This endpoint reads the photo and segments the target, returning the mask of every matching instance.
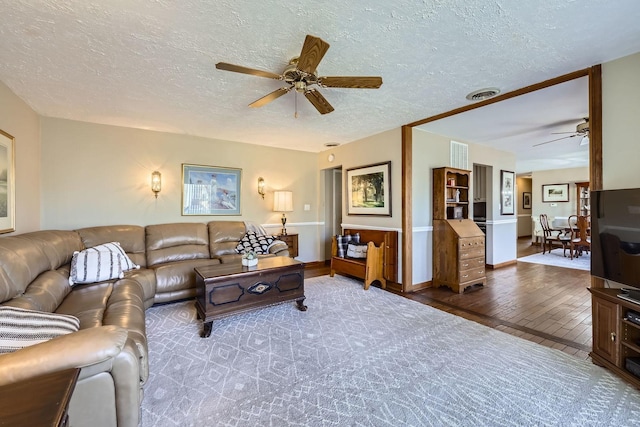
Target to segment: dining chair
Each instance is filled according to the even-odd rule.
[[[564,232],[564,229],[555,229],[551,227],[548,218],[547,214],[540,214],[540,224],[542,228],[543,232],[543,239],[542,243],[543,249],[543,254],[545,254],[548,247],[548,251],[551,252],[553,243],[557,242],[562,245],[563,251],[563,256],[566,256],[566,251],[568,248],[571,240],[571,235]]]
[[[577,216],[576,225],[576,231],[572,233],[570,245],[571,260],[575,256],[581,255],[583,251],[589,252],[591,244],[590,232],[590,216]]]

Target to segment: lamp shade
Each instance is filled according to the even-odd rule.
[[[289,212],[293,211],[292,195],[292,191],[274,191],[274,205],[273,210],[277,212]]]

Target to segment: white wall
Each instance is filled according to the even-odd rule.
[[[398,281],[401,282],[402,274],[402,193],[401,189],[402,173],[401,128],[396,128],[343,145],[318,153],[317,166],[319,170],[342,168],[342,188],[346,190],[347,169],[391,161],[391,216],[349,215],[346,199],[346,191],[343,192],[342,215],[342,228],[391,230],[398,232]],[[319,194],[325,194],[324,181],[320,180]],[[325,239],[332,234],[327,231],[321,238]],[[333,161],[329,161],[328,155],[334,154]],[[324,204],[325,200],[319,203]]]
[[[640,188],[639,146],[640,134],[638,127],[638,120],[640,116],[640,53],[602,64],[603,118],[603,189]]]
[[[136,129],[49,118],[42,118],[42,203],[41,226],[45,229],[70,229],[96,225],[125,224],[144,225],[173,222],[207,222],[213,220],[237,220],[252,221],[269,226],[272,233],[276,233],[281,229],[280,213],[273,212],[273,191],[283,189],[293,191],[294,211],[287,214],[287,232],[299,233],[300,261],[316,261],[321,259],[318,247],[318,185],[317,154],[248,144]],[[181,176],[183,163],[238,168],[242,169],[241,216],[181,216]],[[162,190],[156,200],[150,189],[150,173],[155,170],[162,172]],[[264,201],[257,192],[257,178],[263,176],[266,182],[266,195]],[[302,210],[305,204],[310,204],[310,211]]]
[[[518,214],[517,218],[518,222],[517,229],[518,237],[532,236],[532,208],[525,209],[523,205],[523,193],[527,192],[532,193],[532,178],[518,177],[516,186],[517,192],[516,202]]]
[[[0,82],[0,128],[15,138],[15,233],[20,233],[38,230],[40,226],[40,211],[41,207],[40,196],[41,189],[40,184],[41,180],[40,167],[40,120],[38,115],[24,102],[11,91],[4,83]]]
[[[432,242],[433,238],[432,207],[432,169],[449,165],[450,161],[449,151],[451,138],[434,134],[418,129],[413,129],[413,166],[412,171],[413,201],[413,246],[412,250],[413,268],[413,285],[432,280]],[[515,170],[515,155],[476,144],[469,143],[469,169],[475,164],[487,165],[490,174],[487,180],[487,213],[486,260],[487,264],[496,265],[515,260],[517,255],[517,237],[515,216],[500,215],[499,203],[500,197],[500,170]],[[473,200],[473,185],[469,197]]]

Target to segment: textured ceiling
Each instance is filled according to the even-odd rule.
[[[640,2],[636,0],[543,0],[528,2],[517,0],[411,0],[331,1],[157,0],[153,1],[95,0],[0,0],[3,22],[0,28],[0,79],[40,115],[320,152],[328,142],[346,143],[467,104],[465,94],[482,87],[495,86],[505,92],[640,51]],[[384,83],[378,90],[325,88],[321,90],[336,111],[321,116],[306,99],[298,95],[299,118],[294,118],[296,94],[290,93],[259,109],[247,108],[248,104],[283,85],[278,81],[214,69],[219,61],[280,73],[290,58],[299,54],[306,33],[318,36],[332,45],[317,69],[320,75],[381,75]]]

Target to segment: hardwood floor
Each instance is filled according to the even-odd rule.
[[[591,304],[590,295],[587,289],[590,283],[590,276],[588,271],[577,270],[529,263],[519,263],[495,270],[487,269],[487,283],[485,287],[467,291],[463,294],[456,294],[447,288],[427,289],[418,292],[400,295],[513,335],[550,347],[555,348],[580,358],[586,359],[591,348]],[[529,237],[518,240],[518,257],[525,256],[542,250],[539,246],[531,246]],[[328,267],[305,270],[305,278],[328,274]]]

